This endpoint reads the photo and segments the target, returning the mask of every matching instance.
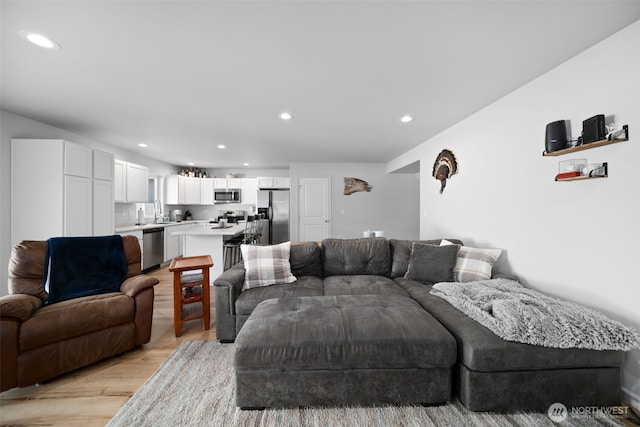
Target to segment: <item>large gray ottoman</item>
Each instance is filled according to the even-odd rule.
[[[349,405],[362,405],[384,403],[442,404],[451,399],[452,368],[456,360],[456,342],[446,329],[416,302],[408,297],[383,295],[344,295],[271,299],[260,303],[243,326],[235,341],[236,405],[243,408]]]

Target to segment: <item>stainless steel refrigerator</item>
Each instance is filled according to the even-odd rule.
[[[258,214],[263,213],[268,222],[267,230],[262,231],[263,235],[268,236],[268,244],[276,244],[288,241],[290,240],[289,229],[289,190],[260,190],[258,193]]]

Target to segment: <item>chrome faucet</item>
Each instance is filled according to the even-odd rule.
[[[155,201],[154,199],[154,222],[156,223],[158,222],[158,218],[162,218],[162,207],[160,201],[156,199]]]

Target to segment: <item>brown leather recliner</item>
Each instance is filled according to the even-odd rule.
[[[127,265],[127,278],[122,284],[119,292],[82,297],[48,305],[42,304],[49,297],[43,288],[43,275],[47,246],[47,241],[22,241],[13,248],[9,266],[9,295],[0,298],[0,391],[34,384],[131,349],[150,340],[152,321],[154,294],[153,286],[158,283],[158,279],[141,274],[141,253],[137,238],[133,236],[123,236],[124,252]]]

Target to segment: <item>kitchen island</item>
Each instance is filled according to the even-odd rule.
[[[224,250],[223,245],[225,240],[244,233],[246,226],[243,222],[239,224],[230,224],[225,228],[208,227],[201,229],[171,232],[167,231],[173,235],[178,235],[182,239],[183,245],[183,255],[186,257],[191,256],[210,255],[213,262],[213,266],[210,271],[210,285],[224,271]]]

